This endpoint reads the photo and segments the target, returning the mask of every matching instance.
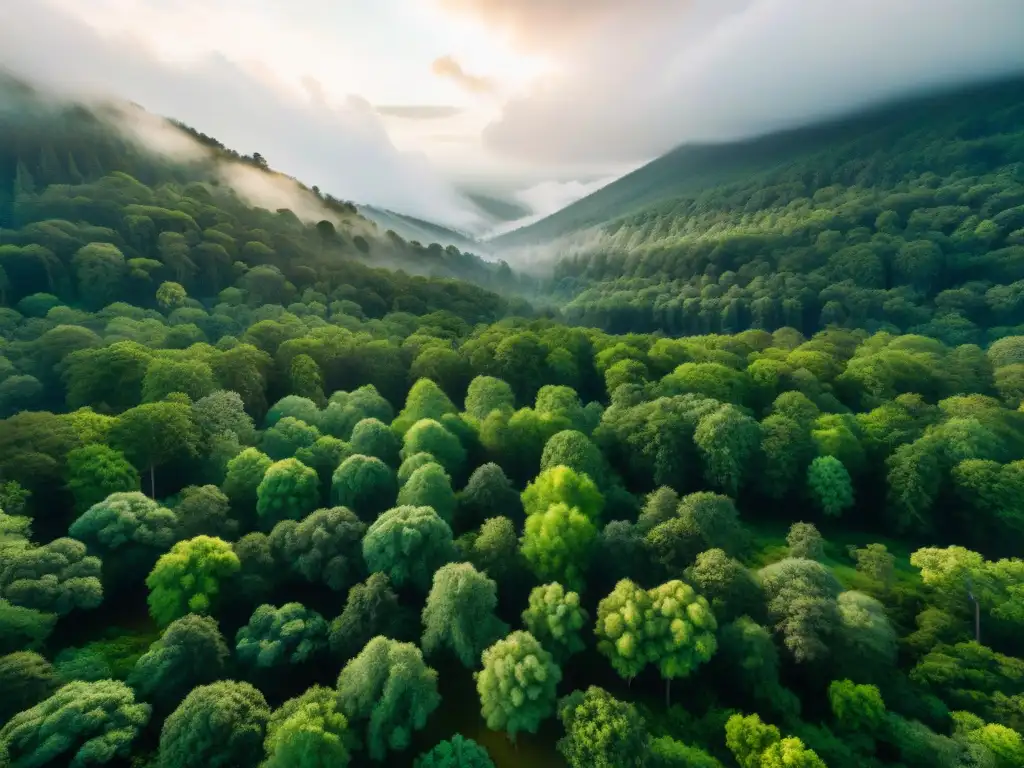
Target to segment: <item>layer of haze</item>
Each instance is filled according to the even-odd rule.
[[[187,64],[163,62],[151,52],[123,38],[105,38],[88,26],[52,6],[47,0],[34,0],[30,3],[0,4],[0,65],[56,94],[75,98],[116,96],[133,100],[152,112],[172,117],[194,126],[242,153],[260,152],[273,167],[343,199],[387,207],[457,227],[478,227],[479,217],[449,183],[421,155],[395,150],[375,110],[363,100],[355,97],[334,105],[324,99],[316,81],[311,79],[304,94],[276,86],[272,77],[241,68],[224,57],[206,57]]]
[[[828,117],[906,93],[1024,70],[1024,1],[1012,0],[383,0],[292,0],[94,0],[0,0],[0,65],[68,95],[116,95],[190,124],[243,153],[261,152],[273,167],[338,196],[479,233],[489,226],[455,186],[464,183],[529,204],[535,220],[589,192],[608,179],[685,141],[724,141]]]
[[[836,115],[911,92],[1024,70],[1024,2],[1009,0],[637,0],[631,2],[556,0],[435,0],[505,32],[524,49],[556,56],[561,70],[528,95],[508,102],[501,118],[485,129],[485,143],[493,149],[533,161],[625,161],[650,158],[686,141],[717,141],[747,137]]]

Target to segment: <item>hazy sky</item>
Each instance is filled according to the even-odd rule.
[[[73,93],[85,90],[111,93],[134,100],[155,112],[180,118],[242,152],[261,151],[275,167],[342,197],[393,208],[469,229],[483,225],[454,190],[453,181],[477,180],[513,189],[539,213],[545,213],[685,140],[713,140],[746,136],[841,112],[918,88],[1024,69],[1024,0],[0,0],[0,64]]]

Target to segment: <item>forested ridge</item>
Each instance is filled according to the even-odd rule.
[[[539,236],[541,243],[584,227],[581,246],[541,245],[542,252],[576,254],[556,261],[552,290],[567,301],[565,319],[618,333],[663,331],[671,335],[793,327],[808,335],[831,325],[929,335],[951,344],[986,342],[1015,331],[1024,320],[1018,308],[1024,259],[1024,81],[1013,80],[896,106],[840,122],[723,146],[681,148],[541,223],[495,241],[500,245]]]
[[[582,317],[578,298],[563,313],[541,316],[518,296],[545,284],[456,251],[363,232],[348,205],[311,190],[334,219],[307,223],[291,212],[250,206],[204,168],[173,163],[146,152],[75,109],[27,115],[0,110],[0,766],[570,766],[571,768],[1012,768],[1024,765],[1024,335],[1003,315],[941,313],[918,325],[874,323],[869,316],[807,316],[805,311],[729,326],[681,327],[669,317],[609,328],[599,316]],[[1010,142],[993,161],[1000,182],[959,176],[922,139],[915,172],[936,174],[905,195],[893,263],[934,280],[912,302],[935,308],[955,289],[987,297],[1013,267],[1012,223],[998,217],[1024,203]],[[819,177],[804,180],[833,218],[814,236],[827,262],[857,247],[846,240],[857,230],[834,223],[859,203],[853,188],[835,189],[837,167],[822,164]],[[780,191],[763,179],[692,202],[727,230],[752,226]],[[970,234],[936,230],[933,192],[963,183],[981,188]],[[708,278],[697,243],[667,254],[647,279],[675,294]],[[725,248],[735,280],[750,264],[765,278],[769,299],[791,307],[772,281],[817,280],[816,271]],[[981,147],[1018,111],[975,107]],[[966,254],[975,288],[949,288],[947,253]],[[920,240],[944,253],[940,262],[897,255]],[[797,240],[812,226],[795,205],[793,222],[772,224]],[[245,159],[192,132],[231,160],[263,167],[260,157]],[[559,280],[600,261],[562,263]],[[908,239],[909,221],[926,221],[921,238]],[[734,207],[747,195],[749,220]]]

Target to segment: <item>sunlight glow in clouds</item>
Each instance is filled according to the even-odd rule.
[[[453,180],[491,183],[534,205],[535,216],[591,190],[594,184],[686,141],[745,137],[834,115],[929,87],[1024,70],[1024,2],[1012,0],[387,0],[0,0],[0,65],[76,92],[103,89],[189,123],[242,152],[261,151],[274,166],[332,194],[475,230],[480,214],[454,189]]]

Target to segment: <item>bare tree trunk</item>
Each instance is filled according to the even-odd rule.
[[[152,463],[150,466],[151,493],[151,498],[155,500],[155,468]]]
[[[671,678],[666,678],[665,699],[666,709],[670,709],[670,694]]]

